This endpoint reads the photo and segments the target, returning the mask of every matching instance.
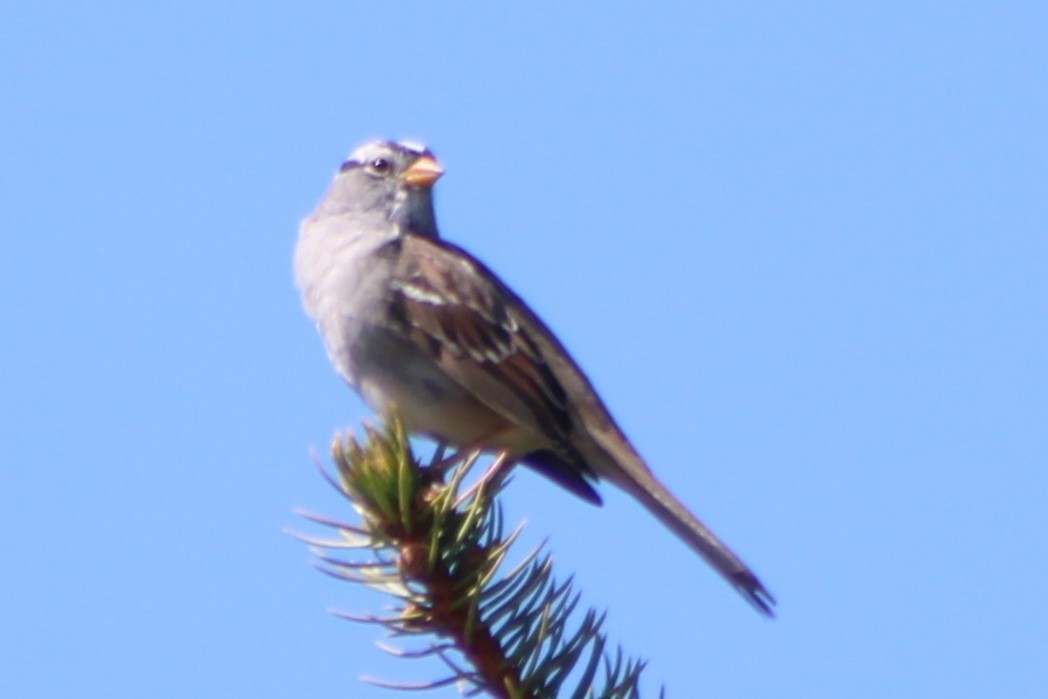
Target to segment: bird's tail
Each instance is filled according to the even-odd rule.
[[[607,469],[602,469],[601,475],[636,498],[642,505],[691,548],[700,555],[758,611],[770,617],[774,616],[773,606],[776,600],[749,567],[701,521],[663,485],[642,462],[637,470],[620,467],[609,473]]]

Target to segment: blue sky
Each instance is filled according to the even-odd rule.
[[[666,3],[642,9],[638,3],[284,3],[76,4],[38,2],[0,8],[0,140],[0,317],[3,327],[0,499],[0,697],[394,696],[358,683],[359,675],[425,681],[439,668],[389,659],[376,648],[377,630],[336,621],[325,609],[374,610],[383,601],[314,572],[306,549],[283,532],[301,526],[292,509],[345,514],[310,462],[337,429],[358,425],[370,412],[335,376],[292,288],[290,259],[298,221],[315,206],[341,159],[362,140],[382,136],[422,139],[447,168],[436,197],[442,231],[494,267],[558,331],[656,472],[754,566],[779,599],[779,620],[766,622],[625,496],[605,490],[606,506],[596,510],[523,472],[505,497],[509,522],[527,519],[529,543],[548,538],[561,575],[574,574],[589,604],[609,610],[608,632],[631,652],[648,658],[647,689],[666,683],[673,697],[1036,697],[1048,686],[1048,615],[1041,597],[1048,584],[1048,328],[1048,11],[1042,3]]]

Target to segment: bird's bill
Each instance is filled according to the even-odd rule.
[[[442,176],[444,170],[433,156],[423,155],[417,159],[414,163],[405,170],[402,176],[403,181],[412,186],[429,188]]]

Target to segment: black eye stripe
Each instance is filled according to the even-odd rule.
[[[410,156],[411,160],[424,156],[432,157],[429,149],[422,145],[408,142],[388,142],[381,144],[374,144],[381,147],[362,149],[354,153],[340,165],[339,172],[343,173],[356,168],[363,168],[373,174],[384,175],[399,168],[404,156]]]

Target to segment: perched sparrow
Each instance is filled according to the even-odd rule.
[[[500,453],[539,472],[591,503],[601,502],[592,484],[604,478],[629,493],[702,557],[761,612],[772,616],[773,597],[750,569],[657,480],[614,421],[587,378],[546,325],[486,267],[463,250],[438,238],[431,189],[443,172],[433,155],[422,146],[404,142],[370,142],[358,148],[341,166],[327,195],[301,226],[295,256],[296,279],[307,312],[315,320],[337,372],[377,411],[396,406],[408,430],[454,445]]]

